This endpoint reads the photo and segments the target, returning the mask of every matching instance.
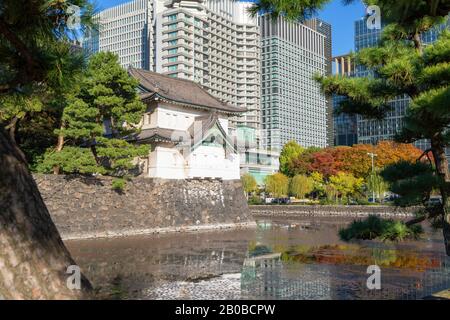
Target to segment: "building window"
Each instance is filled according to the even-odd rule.
[[[169,42],[168,40],[168,45],[171,46],[177,45],[178,40],[170,40]]]
[[[172,48],[174,49],[169,49],[168,52],[168,54],[176,54],[178,50],[177,48]]]
[[[169,21],[173,21],[177,19],[177,14],[171,14],[173,15],[169,15],[168,18]]]
[[[168,58],[168,62],[176,62],[178,60],[178,56],[174,56],[176,57],[172,57]]]
[[[176,71],[178,69],[178,65],[171,65],[173,66],[169,66],[168,69],[170,71]]]

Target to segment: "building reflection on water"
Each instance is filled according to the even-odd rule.
[[[381,289],[369,290],[366,285],[367,278],[371,275],[366,273],[367,266],[361,265],[339,265],[308,263],[284,262],[281,253],[267,253],[247,257],[244,262],[241,277],[241,294],[243,299],[252,299],[315,300],[332,299],[336,300],[357,299],[395,299],[410,300],[421,299],[439,291],[450,289],[450,258],[444,255],[439,258],[433,257],[429,268],[421,270],[416,269],[407,270],[403,268],[387,267],[381,267]]]
[[[214,300],[221,292],[223,297],[235,297],[243,299],[419,299],[450,287],[450,259],[444,255],[441,233],[428,232],[421,241],[412,241],[401,244],[387,244],[372,242],[347,244],[338,239],[338,230],[347,222],[331,220],[316,220],[309,218],[302,221],[287,222],[279,221],[264,221],[257,230],[241,230],[205,233],[76,241],[67,241],[67,246],[83,271],[105,297],[137,299],[157,298],[178,299],[178,287],[189,288],[188,296]],[[366,272],[368,265],[378,264],[381,269],[381,290],[367,290],[366,281],[369,276]],[[238,275],[223,279],[222,275]],[[226,294],[227,290],[233,291],[231,295]]]
[[[247,258],[245,259],[241,276],[241,294],[244,299],[279,299],[283,300],[288,299],[330,299],[331,295],[330,274],[314,274],[314,278],[308,278],[307,273],[302,273],[302,279],[290,278],[288,268],[284,267],[280,253],[273,254],[268,254]]]

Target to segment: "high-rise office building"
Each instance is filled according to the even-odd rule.
[[[374,144],[381,140],[392,140],[397,132],[401,130],[403,126],[403,120],[410,101],[408,96],[404,95],[390,101],[391,109],[383,120],[376,120],[368,119],[358,116],[357,127],[358,125],[358,143],[365,143]],[[382,29],[368,29],[366,23],[367,19],[363,18],[355,22],[355,50],[357,52],[364,48],[376,46],[381,39]],[[445,28],[450,28],[450,20],[446,23],[436,27],[422,35],[422,39],[425,45],[434,42],[437,38],[440,32]],[[355,76],[360,77],[366,77],[373,72],[367,69],[363,66],[357,65],[355,72]],[[419,141],[414,144],[420,148],[424,149],[428,146],[426,141]]]
[[[317,18],[313,18],[303,22],[303,24],[317,31],[325,36],[325,46],[326,70],[326,74],[331,75],[332,73],[332,29],[331,25]],[[334,145],[334,138],[333,99],[332,97],[327,97],[327,109],[328,107],[327,116],[327,126],[328,130],[327,137],[327,144],[330,146]]]
[[[334,114],[333,116],[334,120],[334,145],[338,146],[342,145],[347,146],[351,146],[357,143],[357,119],[356,115],[351,115],[342,113],[338,115]],[[334,75],[338,77],[350,77],[354,76],[354,64],[350,55],[348,54],[339,56],[333,57],[333,61],[335,66],[335,70]],[[337,109],[342,101],[346,99],[345,97],[337,95],[332,95],[333,110]]]
[[[358,143],[375,144],[380,140],[392,140],[396,132],[398,132],[402,128],[403,122],[403,118],[405,114],[408,103],[408,99],[406,96],[402,96],[389,102],[392,108],[383,120],[375,120],[369,119],[359,116],[357,117],[358,139]],[[355,22],[355,51],[358,52],[362,49],[378,45],[378,44],[381,39],[382,29],[371,29],[367,28],[367,18],[363,18]],[[355,71],[355,77],[366,77],[371,75],[372,71],[361,65],[357,65]]]
[[[172,76],[193,80],[201,84],[208,89],[211,94],[226,102],[239,107],[244,107],[249,110],[241,117],[232,119],[236,125],[243,125],[259,130],[260,116],[259,110],[260,100],[260,40],[257,19],[253,19],[247,14],[246,9],[252,3],[229,0],[198,0],[192,1],[172,0],[165,3],[165,10],[159,13],[156,20],[156,71]]]
[[[98,25],[98,30],[92,32],[92,34],[84,40],[83,46],[88,54],[100,51],[108,51],[118,55],[121,64],[125,69],[130,65],[137,68],[150,69],[154,58],[152,49],[153,33],[151,24],[153,12],[153,0],[135,0],[111,8],[100,12],[94,16],[94,20]]]
[[[322,33],[300,23],[287,21],[281,17],[275,20],[266,15],[259,17],[262,41],[262,95],[261,102],[263,145],[267,148],[278,150],[289,140],[294,140],[304,147],[313,146],[324,147],[328,145],[329,136],[328,132],[330,119],[328,103],[326,98],[322,93],[319,85],[313,78],[315,74],[327,75],[328,62],[326,55],[326,36]]]
[[[85,45],[88,51],[110,51],[119,55],[121,64],[125,67],[132,66],[162,73],[170,76],[192,80],[204,86],[209,93],[223,101],[238,107],[245,107],[248,111],[241,116],[231,119],[231,127],[246,126],[253,128],[258,134],[260,121],[260,39],[257,21],[247,14],[246,9],[252,3],[243,1],[223,0],[193,0],[189,1],[179,0],[135,0],[101,12],[95,16],[100,25],[99,33],[86,40]]]

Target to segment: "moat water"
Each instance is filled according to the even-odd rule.
[[[292,220],[260,220],[256,229],[190,234],[173,234],[129,237],[125,238],[67,241],[67,245],[73,256],[93,284],[100,298],[123,299],[420,299],[438,291],[450,288],[450,259],[445,255],[441,232],[428,229],[420,240],[397,243],[385,243],[370,241],[346,243],[339,240],[338,231],[351,221],[326,218]],[[367,279],[372,275],[366,272],[370,265],[377,265],[380,269],[380,289],[368,289]]]

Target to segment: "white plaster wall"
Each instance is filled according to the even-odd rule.
[[[206,111],[185,108],[181,109],[164,103],[159,103],[157,108],[156,108],[151,112],[146,112],[143,117],[142,129],[147,129],[156,127],[180,130],[187,130],[191,126],[194,121],[195,117],[208,114],[210,113]],[[228,117],[223,115],[219,116],[219,122],[228,135]]]
[[[199,146],[188,157],[189,168],[188,175],[190,177],[219,177],[225,180],[239,179],[239,157],[235,154],[230,154],[226,158],[223,148],[210,146]]]
[[[239,179],[239,157],[235,154],[230,154],[226,159],[224,150],[220,147],[206,146],[201,146],[197,148],[185,158],[177,149],[159,146],[149,154],[148,176],[154,178],[175,179],[198,178],[220,178],[227,180]]]
[[[156,127],[180,130],[187,130],[191,125],[194,121],[195,117],[209,113],[201,110],[189,109],[183,108],[183,109],[171,106],[169,104],[159,103],[157,108],[153,109],[153,112],[148,112],[144,115],[144,119],[143,129],[155,128]],[[226,117],[221,120],[221,124],[228,126],[228,121]],[[150,116],[150,122],[146,121],[144,120],[149,118]]]
[[[157,146],[154,151],[151,152],[149,159],[149,165],[148,176],[154,178],[177,179],[186,179],[186,162],[184,158],[177,149],[170,148],[166,147]]]

